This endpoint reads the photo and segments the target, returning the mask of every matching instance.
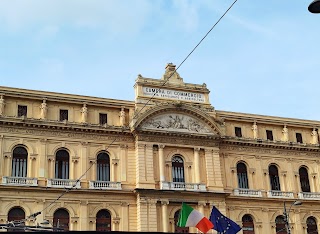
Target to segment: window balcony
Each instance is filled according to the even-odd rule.
[[[5,176],[3,177],[2,178],[2,184],[5,185],[25,186],[38,186],[38,183],[37,178],[18,177],[9,177]]]
[[[48,179],[47,182],[47,187],[58,188],[77,188],[77,189],[81,188],[80,181],[75,180],[63,179]]]
[[[247,189],[239,188],[234,190],[234,195],[237,196],[254,197],[262,197],[262,193],[261,190],[257,190]]]
[[[89,181],[89,189],[106,190],[120,190],[122,189],[121,184],[121,182],[102,181]]]
[[[277,191],[268,191],[267,196],[270,198],[291,198],[293,199],[294,197],[293,192],[289,192]]]
[[[204,184],[187,183],[181,182],[160,182],[160,188],[164,190],[174,190],[191,191],[206,191],[206,185]]]
[[[298,195],[299,199],[314,200],[320,200],[320,193],[306,192],[300,192]]]

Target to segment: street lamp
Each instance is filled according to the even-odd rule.
[[[286,208],[286,204],[284,200],[284,213],[283,211],[284,219],[287,231],[287,234],[291,234],[291,228],[289,222],[289,214],[291,210],[292,206],[297,206],[302,204],[302,202],[300,201],[294,201],[290,206],[288,212],[287,212]]]
[[[320,13],[320,0],[315,0],[309,5],[308,10],[312,13]]]

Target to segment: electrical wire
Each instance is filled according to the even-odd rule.
[[[164,86],[183,64],[193,53],[199,46],[203,41],[216,26],[229,11],[234,5],[238,0],[235,0],[224,13],[216,22],[210,29],[202,38],[198,43],[185,58],[172,73],[164,83],[160,86]],[[96,164],[96,160],[95,162],[91,164],[89,168],[78,178],[72,187],[68,188],[66,188],[64,192],[60,194],[57,198],[46,206],[40,211],[33,214],[39,213],[40,214],[41,213],[55,203],[62,197],[70,191],[75,188],[75,187],[86,174],[92,167],[92,166]],[[143,106],[138,112],[134,114],[134,115],[129,122],[128,126],[130,126],[130,125],[134,118],[136,118],[139,114],[147,105],[154,97],[156,93],[154,93]],[[109,150],[108,149],[119,137],[120,136],[116,136],[114,140],[107,146],[105,150]]]

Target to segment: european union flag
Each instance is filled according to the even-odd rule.
[[[209,221],[210,220],[214,225],[214,228],[212,228],[218,232],[218,234],[235,234],[241,230],[241,227],[233,221],[222,214],[220,212],[215,206],[213,206]]]

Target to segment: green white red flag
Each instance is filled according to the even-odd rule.
[[[214,226],[211,221],[203,215],[203,214],[189,206],[184,203],[183,202],[182,207],[180,214],[179,220],[177,225],[180,227],[197,227],[201,232],[206,233],[214,227]]]

